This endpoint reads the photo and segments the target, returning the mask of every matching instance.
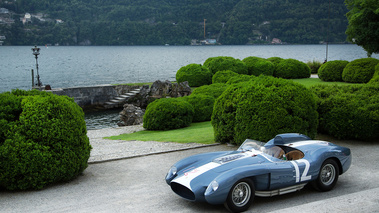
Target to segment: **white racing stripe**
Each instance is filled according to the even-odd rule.
[[[221,164],[220,164],[212,162],[209,163],[185,173],[185,174],[178,178],[177,178],[171,182],[175,182],[187,187],[188,188],[191,190],[190,182],[195,178],[204,173],[221,165]]]

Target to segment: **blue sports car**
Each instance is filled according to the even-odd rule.
[[[213,204],[224,204],[232,212],[246,211],[252,203],[255,196],[267,197],[294,192],[301,189],[309,182],[319,191],[330,191],[335,185],[339,176],[348,170],[351,164],[352,158],[350,149],[326,141],[312,140],[304,135],[293,133],[279,134],[273,139],[265,143],[248,139],[235,151],[214,152],[195,155],[184,159],[173,165],[166,176],[166,182],[176,194],[190,201],[203,201]]]

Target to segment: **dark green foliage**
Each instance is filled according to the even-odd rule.
[[[233,84],[243,82],[249,81],[256,78],[256,76],[244,75],[240,75],[233,77],[226,83],[229,84]]]
[[[373,76],[375,71],[375,67],[379,62],[379,60],[374,58],[365,58],[361,59],[357,59],[347,64],[344,70],[343,69],[342,77],[343,81],[351,83],[366,83],[370,81]]]
[[[263,58],[255,57],[253,55],[242,60],[246,65],[248,69],[248,74],[251,75],[258,76],[262,74],[265,75],[272,76],[274,72],[275,68],[275,65],[269,61]]]
[[[311,92],[302,85],[287,80],[264,76],[254,78],[250,81],[231,85],[227,89],[216,101],[212,117],[212,124],[214,128],[215,136],[215,141],[225,143],[231,143],[240,144],[247,138],[266,141],[272,138],[277,134],[281,133],[296,132],[308,135],[313,138],[317,132],[318,117],[316,109],[316,102]]]
[[[319,69],[322,65],[323,64],[319,61],[312,60],[314,61],[311,61],[313,62],[309,61],[306,63],[309,67],[311,70],[311,74],[317,74]]]
[[[226,71],[220,71],[213,75],[212,80],[213,85],[215,83],[225,83],[231,78],[235,76],[238,76],[239,74],[229,70],[224,70]]]
[[[193,90],[191,95],[199,94],[208,95],[213,97],[216,99],[224,92],[229,85],[221,83],[214,83],[216,84],[206,85],[202,86],[197,88]]]
[[[336,60],[334,61],[330,61],[326,63],[321,66],[318,72],[318,77],[323,81],[332,82],[336,81],[338,82],[342,82],[342,73],[344,69],[349,62],[348,61],[340,60]]]
[[[177,71],[176,75],[176,79],[178,83],[185,82],[183,81],[188,81],[189,86],[193,87],[197,87],[210,84],[212,83],[212,75],[209,70],[205,67],[199,64],[191,64],[182,67]]]
[[[188,102],[193,106],[194,110],[193,122],[197,122],[210,121],[213,110],[214,103],[216,99],[212,96],[201,94],[192,94],[189,96],[182,97],[184,100]]]
[[[233,57],[218,56],[220,57],[213,57],[209,59],[208,59],[204,62],[204,66],[208,68],[212,74],[213,76],[216,72],[221,71],[229,70],[240,74],[248,74],[248,70],[245,64],[241,60],[232,58]]]
[[[311,72],[309,66],[303,62],[300,61],[295,59],[284,59],[280,61],[280,62],[277,66],[274,75],[276,77],[288,79],[290,79],[309,78],[311,74]]]
[[[178,98],[161,98],[163,99],[158,99],[154,101],[148,105],[145,113],[143,119],[143,127],[149,130],[165,130],[176,129],[185,127],[189,126],[192,122],[194,114],[194,109],[190,103],[182,99]]]
[[[366,85],[345,86],[329,85],[320,85],[312,87],[311,89],[318,97],[317,104],[318,102],[319,122],[319,132],[328,134],[334,137],[341,139],[374,140],[379,139],[379,86],[376,84],[370,84]]]
[[[375,68],[375,72],[372,79],[368,82],[371,84],[374,84],[379,83],[379,63],[378,63]]]
[[[0,186],[9,190],[40,189],[50,184],[65,181],[71,180],[83,172],[87,165],[91,147],[87,136],[86,126],[82,109],[72,99],[65,96],[57,96],[50,93],[35,91],[25,91],[17,90],[10,93],[6,93],[0,94],[0,100],[1,104],[0,111]]]

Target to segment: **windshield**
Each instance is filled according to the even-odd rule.
[[[262,151],[263,148],[266,143],[262,142],[249,139],[246,139],[243,144],[239,147],[238,151],[250,151],[255,150]]]

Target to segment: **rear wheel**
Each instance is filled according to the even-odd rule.
[[[334,188],[338,180],[339,174],[339,169],[338,165],[335,160],[331,159],[328,159],[322,164],[318,177],[313,183],[314,188],[315,188],[320,191],[329,191]]]
[[[253,201],[255,194],[255,189],[252,180],[248,179],[242,179],[240,180],[234,184],[229,193],[227,199],[225,203],[226,208],[230,210],[232,212],[239,212],[246,211],[251,205]]]

